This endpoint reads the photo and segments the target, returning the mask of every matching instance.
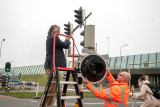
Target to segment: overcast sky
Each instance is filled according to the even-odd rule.
[[[0,0],[0,41],[5,40],[2,44],[0,63],[0,67],[4,68],[5,62],[9,61],[13,61],[12,66],[21,66],[36,65],[43,64],[45,59],[45,43],[47,35],[48,30],[51,25],[56,24],[61,27],[61,33],[64,34],[64,25],[70,21],[75,28],[78,24],[74,22],[75,19],[74,14],[75,16],[74,10],[78,10],[80,6],[85,10],[87,15],[92,11],[92,15],[87,19],[87,25],[95,25],[95,36],[98,50],[98,54],[102,55],[108,53],[108,41],[107,37],[109,37],[109,55],[112,57],[116,56],[120,56],[120,47],[128,43],[128,46],[122,48],[122,56],[140,54],[160,52],[160,0]],[[80,52],[82,48],[79,44],[83,39],[79,33],[84,29],[80,28],[75,31],[74,36],[77,47]]]

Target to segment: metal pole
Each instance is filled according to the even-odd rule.
[[[122,61],[121,54],[121,48],[127,46],[129,44],[126,44],[120,47],[120,72],[122,72],[121,65]]]
[[[15,68],[15,61],[9,61],[14,63],[14,68]],[[14,71],[13,70],[10,71],[13,73],[13,76],[14,76]],[[12,68],[11,68],[12,69]]]
[[[9,76],[7,71],[6,83],[6,90],[5,90],[8,94],[9,92]]]
[[[128,64],[128,71],[131,76],[130,69],[130,64]],[[131,87],[131,79],[129,82],[129,87]]]
[[[2,46],[2,42],[6,40],[4,38],[1,42],[0,53],[0,59],[1,57],[1,52]]]
[[[14,68],[15,66],[15,61],[9,61],[14,63]]]
[[[109,37],[107,37],[108,41],[108,57],[109,55]]]
[[[31,56],[32,52],[30,52],[30,67],[31,65]]]
[[[122,61],[121,56],[121,51],[122,45],[120,48],[120,73],[121,71],[121,64],[122,62],[121,59]]]
[[[2,44],[3,40],[1,43],[0,52],[0,58],[1,56],[1,52]]]

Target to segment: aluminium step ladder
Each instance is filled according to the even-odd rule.
[[[53,53],[53,66],[56,80],[57,96],[57,107],[65,107],[65,100],[68,99],[74,98],[74,99],[76,98],[78,102],[79,106],[79,107],[83,107],[82,102],[81,96],[80,94],[79,87],[77,83],[77,71],[79,71],[75,69],[74,64],[74,47],[75,43],[74,42],[74,38],[71,36],[61,34],[57,33],[55,34],[54,35]],[[56,67],[55,64],[55,42],[56,42],[55,40],[56,36],[63,36],[71,38],[73,42],[73,48],[72,46],[73,50],[72,64],[72,68],[66,68]],[[75,89],[76,93],[76,96],[66,96],[66,95],[68,84],[74,84]],[[59,79],[59,71],[67,71],[67,75],[65,81],[66,82],[60,82]],[[63,94],[61,97],[60,84],[61,83],[65,83],[63,89]],[[70,73],[72,73],[73,81],[74,82],[69,82]]]
[[[44,106],[48,92],[53,76],[53,71],[54,73],[53,69],[50,74],[45,88],[43,96],[42,95],[41,100],[39,106],[40,107],[44,107],[45,105]]]
[[[77,70],[72,71],[72,68],[71,70],[67,70],[67,74],[65,80],[66,81],[59,81],[59,71],[57,67],[56,70],[57,71],[56,75],[53,77],[56,78],[56,82],[57,94],[57,107],[65,107],[65,100],[70,99],[77,99],[79,107],[83,107],[81,95],[79,89],[79,87],[77,81]],[[53,69],[52,72],[51,72],[47,83],[45,89],[44,93],[41,99],[40,106],[40,107],[44,107],[46,105],[44,105],[46,100],[46,96],[47,96],[50,85],[54,74],[54,73]],[[75,89],[76,96],[66,96],[67,90],[69,84],[70,84],[74,85]],[[64,84],[63,88],[63,92],[61,92],[60,85],[60,84]],[[74,81],[69,81],[70,75],[71,74],[72,74],[73,80]],[[64,68],[63,70],[64,72],[66,68]]]
[[[77,99],[79,107],[83,107],[82,102],[81,95],[79,89],[79,87],[77,81],[77,76],[76,72],[77,70],[72,71],[72,68],[71,70],[67,70],[64,68],[63,67],[63,71],[67,71],[67,75],[66,76],[65,81],[59,81],[59,70],[60,69],[56,68],[56,77],[55,75],[56,80],[57,94],[57,107],[65,107],[65,100],[70,99]],[[66,96],[67,90],[69,84],[70,84],[74,85],[76,96]],[[64,84],[63,89],[63,90],[61,93],[60,84]],[[73,80],[74,81],[69,81],[70,75],[71,74],[72,74]],[[62,97],[61,95],[62,92]]]
[[[78,70],[75,69],[74,64],[74,43],[75,45],[73,37],[70,36],[57,33],[55,34],[54,34],[53,55],[53,69],[51,73],[50,74],[47,84],[45,89],[44,94],[42,97],[42,99],[40,103],[40,107],[44,107],[44,103],[46,99],[47,94],[51,83],[52,77],[53,79],[53,75],[55,75],[54,77],[56,78],[56,82],[57,96],[57,107],[65,107],[65,100],[68,99],[77,99],[79,106],[79,107],[83,107],[81,96],[79,89],[79,87],[77,83],[77,74]],[[73,57],[72,62],[73,62],[72,66],[74,67],[70,68],[67,68],[55,67],[55,42],[56,42],[55,40],[56,36],[63,36],[71,38],[73,41]],[[66,96],[67,88],[68,88],[68,84],[74,84],[76,95],[77,96]],[[65,81],[60,81],[59,78],[59,71],[67,71],[67,73]],[[71,82],[69,81],[70,73],[72,73],[73,81],[74,82]],[[61,94],[60,83],[63,84],[64,84],[63,91]],[[62,93],[62,97],[61,95]]]

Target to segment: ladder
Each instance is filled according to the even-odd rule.
[[[77,99],[79,106],[79,107],[83,107],[82,102],[81,95],[79,89],[79,87],[77,81],[77,74],[78,70],[75,69],[74,64],[74,40],[72,36],[65,35],[57,33],[55,34],[54,35],[54,43],[53,47],[54,45],[53,50],[53,66],[56,80],[57,96],[57,107],[65,107],[65,100],[68,99]],[[56,42],[55,40],[56,36],[60,36],[59,35],[71,38],[73,41],[73,51],[72,64],[72,68],[67,68],[55,67],[55,42]],[[66,96],[67,88],[68,88],[68,84],[73,84],[75,88],[76,96]],[[60,81],[59,78],[59,71],[67,71],[67,73],[65,81]],[[61,93],[60,84],[64,84],[63,90],[62,94],[63,94],[61,97]],[[70,72],[72,74],[73,80],[71,83],[69,80],[70,76]]]
[[[45,88],[44,93],[41,99],[41,101],[39,105],[39,107],[44,107],[45,101],[46,101],[46,97],[48,93],[49,88],[53,77],[53,72],[55,71],[52,70],[49,77]]]
[[[65,100],[70,99],[77,99],[79,107],[83,107],[81,95],[79,89],[79,87],[77,81],[77,71],[79,71],[75,69],[73,72],[71,68],[70,70],[68,69],[67,68],[67,73],[65,80],[66,81],[59,81],[59,70],[57,66],[56,70],[57,72],[55,76],[54,76],[56,79],[57,96],[57,107],[65,107]],[[45,89],[44,93],[41,99],[40,106],[40,107],[44,107],[45,101],[46,101],[46,97],[48,93],[49,88],[54,74],[54,73],[53,69],[52,72],[51,72],[47,83]],[[68,85],[69,84],[73,84],[75,88],[76,96],[66,96]],[[70,80],[69,82],[70,74],[72,74],[73,79],[72,83]],[[63,92],[61,92],[60,85],[60,84],[64,84],[63,88]],[[66,68],[63,68],[63,72],[64,70],[65,72]],[[62,68],[61,69],[62,71]]]
[[[44,107],[44,102],[45,104],[46,97],[48,93],[49,88],[53,77],[54,74],[56,79],[56,83],[57,95],[57,107],[65,107],[65,100],[68,99],[77,99],[79,107],[83,107],[81,95],[79,89],[79,87],[77,81],[77,74],[79,70],[77,69],[75,69],[74,64],[74,39],[70,36],[57,33],[55,34],[54,35],[53,56],[53,69],[50,74],[47,84],[45,88],[44,94],[41,99],[40,106],[40,107]],[[55,67],[55,42],[56,42],[55,40],[56,36],[60,36],[59,35],[71,38],[73,41],[73,60],[72,58],[73,65],[72,63],[73,67],[71,68],[67,68]],[[69,84],[73,84],[75,88],[76,96],[66,96],[68,85]],[[59,76],[59,71],[66,71],[67,73],[65,80],[66,81],[60,81]],[[61,93],[60,84],[64,84],[63,89],[63,93],[62,91]],[[70,80],[69,82],[70,74],[72,74],[73,79],[72,83]],[[62,97],[61,95],[62,93]]]
[[[59,70],[57,66],[56,71],[57,72],[55,77],[56,79],[57,94],[57,107],[65,107],[65,100],[70,99],[77,99],[79,107],[83,107],[82,102],[81,95],[79,89],[79,87],[77,81],[77,72],[76,68],[73,72],[71,68],[71,70],[66,70],[67,71],[67,75],[66,76],[65,81],[59,81]],[[76,96],[66,96],[67,90],[69,84],[73,84],[75,89]],[[74,81],[69,81],[70,75],[71,74],[72,74],[73,80]],[[62,92],[61,91],[60,86],[60,84],[64,84]],[[65,69],[64,67],[63,71],[65,71]],[[61,94],[61,92],[62,93],[62,97]]]

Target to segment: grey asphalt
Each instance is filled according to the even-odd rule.
[[[17,98],[19,99],[0,99],[0,107],[38,107],[38,106],[40,99],[21,99]],[[104,100],[96,98],[84,98],[83,102],[83,106],[86,107],[103,107],[104,101]],[[76,98],[75,100],[66,100],[66,107],[74,107],[74,103],[76,102]],[[132,106],[134,103],[134,101],[129,101],[128,106],[128,107],[132,107]],[[136,105],[133,107],[139,107],[142,102],[138,101],[137,101]]]
[[[0,107],[38,107],[38,106],[40,99],[31,99],[33,98],[27,99],[23,99],[15,98],[17,99],[13,98],[14,99],[10,98],[12,99],[8,98],[9,99],[5,98],[5,99],[0,97]],[[103,107],[104,101],[104,100],[96,98],[84,98],[83,102],[83,106],[86,107]],[[71,100],[66,100],[66,107],[74,107],[74,105],[76,101],[76,99],[71,99],[73,100],[69,99]],[[17,90],[20,92],[36,92],[36,86],[34,90]],[[128,107],[132,107],[134,103],[135,102],[130,100],[132,99],[129,99],[128,106]],[[142,103],[141,101],[137,101],[134,107],[139,107]],[[39,87],[39,92],[43,92],[44,91],[44,87]],[[68,89],[68,92],[72,92],[75,90],[71,89]],[[84,90],[87,91],[89,90]],[[16,91],[11,91],[14,92]]]

